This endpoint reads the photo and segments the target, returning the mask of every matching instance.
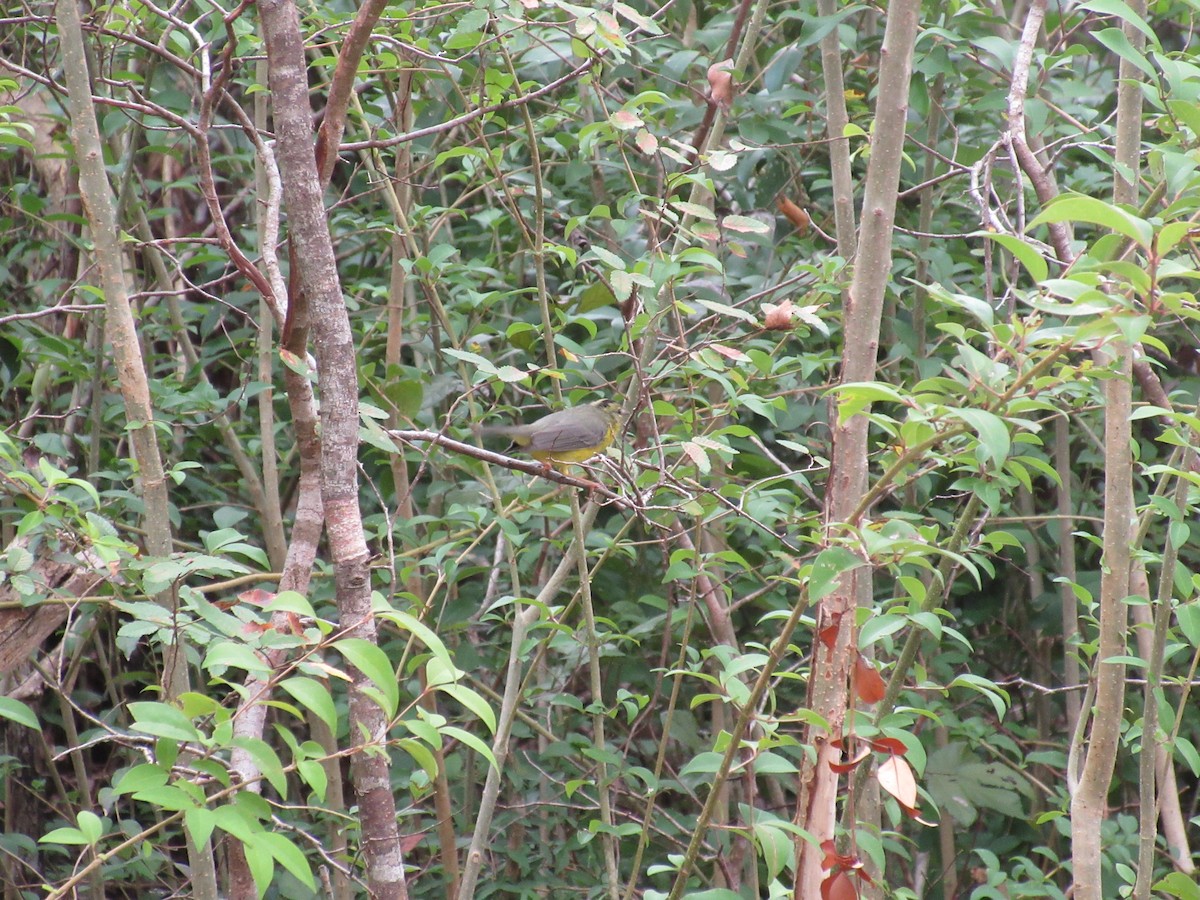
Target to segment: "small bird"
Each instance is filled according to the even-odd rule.
[[[620,404],[605,400],[551,413],[529,424],[487,427],[480,430],[483,436],[501,436],[511,438],[514,444],[525,449],[547,469],[552,467],[565,474],[567,464],[584,462],[610,446],[621,429]]]

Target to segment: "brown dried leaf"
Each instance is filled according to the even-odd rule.
[[[793,225],[801,238],[807,234],[811,225],[811,218],[807,212],[788,198],[780,195],[777,199],[777,207],[780,211]]]
[[[734,93],[734,84],[731,70],[733,65],[732,60],[728,59],[712,64],[707,71],[707,77],[710,87],[710,97],[722,110],[726,111],[730,109]]]
[[[886,689],[886,685],[883,679],[872,663],[860,654],[856,652],[854,676],[854,689],[859,699],[866,703],[876,703],[883,699]]]
[[[881,788],[894,797],[908,810],[915,809],[917,801],[917,788],[914,775],[911,768],[905,760],[898,756],[890,755],[877,767],[876,777]]]
[[[763,304],[763,309],[766,313],[763,322],[764,330],[791,330],[795,307],[791,299],[786,299],[778,304]]]

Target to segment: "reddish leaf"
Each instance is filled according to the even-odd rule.
[[[836,850],[836,842],[832,839],[827,839],[820,844],[821,850],[826,854],[822,866],[823,870],[831,869],[839,864],[839,857]]]
[[[426,832],[417,832],[419,833],[406,835],[402,836],[400,840],[402,852],[406,855],[410,853],[419,845],[426,835]]]
[[[737,361],[746,361],[750,358],[741,350],[717,343],[711,343],[708,346],[717,353],[729,359]]]
[[[827,650],[831,651],[835,649],[838,635],[840,628],[840,624],[843,613],[832,613],[830,623],[821,628],[818,634],[818,638]]]
[[[860,654],[856,652],[854,679],[854,689],[859,699],[866,703],[876,703],[883,699],[886,691],[886,684],[872,663]]]
[[[831,651],[835,648],[839,627],[837,624],[831,624],[821,629],[818,634],[818,639],[827,649]]]
[[[276,592],[267,590],[260,588],[255,588],[242,592],[239,596],[243,601],[260,606],[265,606],[277,596]]]
[[[857,754],[839,763],[830,763],[831,770],[839,774],[844,774],[852,770],[862,763],[869,755],[870,751],[868,747],[864,746]]]
[[[858,900],[859,894],[853,881],[845,872],[840,870],[832,873],[823,880],[821,887],[821,900]]]
[[[884,737],[871,740],[870,744],[873,749],[880,752],[884,752],[902,757],[907,755],[908,749],[906,745],[897,738]]]

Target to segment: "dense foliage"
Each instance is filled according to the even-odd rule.
[[[678,876],[693,897],[791,897],[807,811],[796,807],[803,764],[822,722],[809,705],[813,647],[832,638],[816,607],[851,569],[868,562],[873,577],[855,615],[857,652],[832,867],[866,897],[1065,897],[1071,883],[1070,748],[1098,651],[1106,481],[1105,388],[1121,380],[1120,347],[1136,356],[1131,464],[1137,513],[1124,718],[1103,836],[1105,897],[1124,896],[1138,872],[1141,758],[1161,745],[1178,778],[1176,816],[1195,841],[1198,718],[1187,689],[1200,651],[1195,544],[1196,308],[1200,70],[1192,56],[1194,3],[1155,0],[1143,18],[1118,0],[1052,5],[1035,37],[1023,128],[1057,198],[1044,197],[1013,150],[1011,86],[1029,3],[925,3],[918,35],[876,381],[842,383],[853,261],[837,253],[822,39],[837,36],[854,178],[870,166],[878,104],[897,98],[877,77],[888,4],[799,4],[491,2],[386,6],[360,61],[325,205],[356,349],[361,401],[360,498],[379,628],[378,645],[343,634],[326,545],[306,591],[278,591],[304,451],[283,381],[289,370],[322,389],[313,359],[286,351],[253,270],[294,275],[285,206],[278,243],[263,245],[275,195],[270,107],[262,33],[254,6],[118,4],[83,11],[92,87],[170,501],[171,556],[145,552],[143,490],[126,399],[108,341],[88,214],[79,199],[64,101],[59,19],[52,3],[7,3],[0,51],[0,277],[9,300],[0,316],[0,515],[5,642],[42,602],[58,611],[32,654],[5,665],[3,878],[7,897],[90,890],[93,896],[187,896],[191,844],[243,845],[260,892],[279,897],[350,896],[366,883],[349,750],[388,755],[411,896],[442,896],[474,876],[473,896],[667,896]],[[479,429],[606,397],[624,402],[625,433],[585,474],[599,489],[564,486],[441,440],[480,446]],[[828,521],[833,426],[855,415],[870,416],[869,491],[852,521]],[[322,2],[300,8],[315,122],[321,124],[355,4]],[[1115,157],[1118,68],[1123,60],[1144,102],[1138,174]],[[1176,839],[1158,835],[1151,877],[1160,896],[1198,897]],[[357,736],[347,715],[349,670],[361,671],[389,723],[384,734]],[[766,666],[767,686],[729,773],[721,758]],[[185,652],[192,687],[174,697],[162,677],[174,647]],[[82,560],[94,577],[71,597],[47,567]],[[261,734],[236,730],[256,698],[269,707]],[[231,773],[238,751],[262,777],[253,791]],[[1113,178],[1134,175],[1136,203],[1114,201]]]

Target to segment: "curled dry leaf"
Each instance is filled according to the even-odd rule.
[[[734,94],[734,85],[732,71],[733,62],[730,58],[711,65],[707,71],[707,77],[710,87],[710,98],[724,111],[729,111]]]
[[[807,234],[811,225],[811,218],[805,210],[785,196],[778,196],[777,201],[777,208],[794,226],[801,237]]]
[[[764,304],[763,309],[765,313],[763,324],[765,330],[790,330],[792,326],[793,315],[795,311],[795,306],[789,298],[778,304]]]
[[[838,774],[845,774],[853,770],[870,756],[870,748],[863,746],[857,750],[853,756],[848,757],[841,762],[830,762],[829,765],[831,770]]]

